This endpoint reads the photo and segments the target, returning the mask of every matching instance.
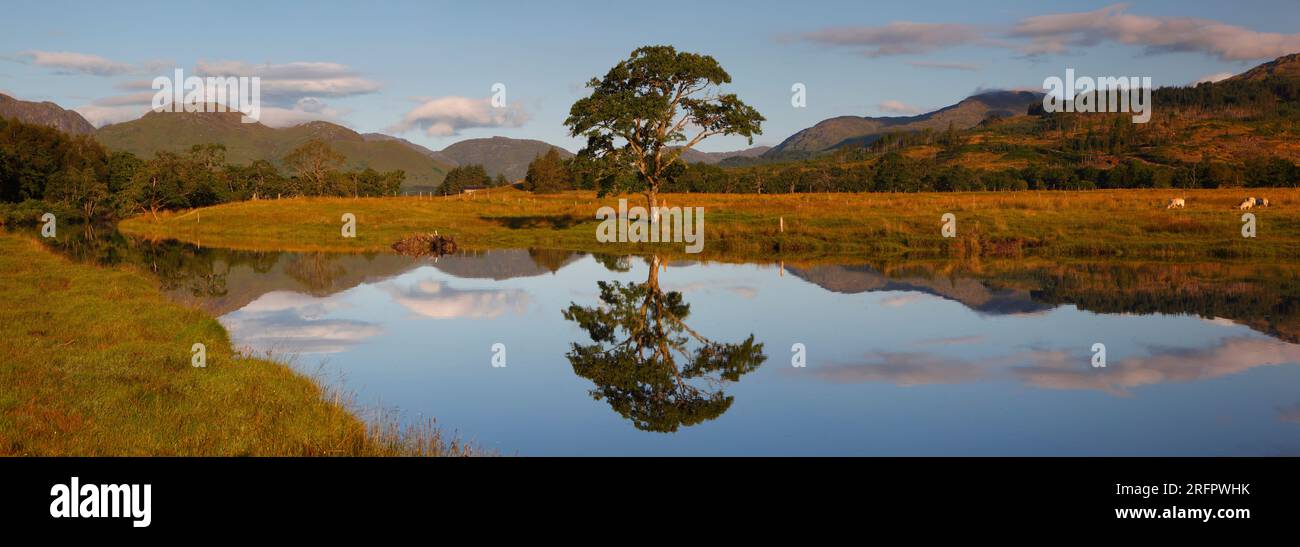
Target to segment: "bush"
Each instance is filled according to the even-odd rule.
[[[0,202],[0,225],[7,226],[24,226],[40,224],[42,216],[46,213],[53,213],[59,222],[80,222],[84,220],[77,208],[57,203],[50,203],[40,200],[29,199],[18,203],[6,203]]]

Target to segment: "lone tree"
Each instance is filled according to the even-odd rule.
[[[651,211],[655,210],[657,193],[662,183],[672,175],[671,168],[682,153],[712,135],[741,135],[753,142],[753,135],[760,134],[764,117],[733,94],[720,93],[719,85],[732,82],[729,74],[710,56],[678,51],[672,46],[646,46],[634,50],[628,59],[618,63],[601,79],[592,78],[586,86],[592,89],[591,95],[574,103],[565,122],[572,136],[586,136],[587,144],[579,153],[580,160],[600,167],[601,193],[625,190],[619,186],[629,182],[624,173],[634,171],[636,184],[645,194]]]
[[[762,344],[751,335],[739,343],[718,342],[705,338],[685,323],[690,313],[690,306],[677,291],[663,292],[658,281],[663,262],[657,255],[647,259],[649,273],[646,283],[598,282],[601,305],[585,307],[572,303],[562,313],[566,320],[573,321],[589,335],[593,344],[573,343],[566,356],[576,374],[593,382],[596,386],[589,393],[595,400],[604,400],[619,414],[632,421],[636,429],[658,432],[675,432],[682,426],[690,426],[714,419],[728,410],[734,399],[723,388],[760,367],[767,360]]]

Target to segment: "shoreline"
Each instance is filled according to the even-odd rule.
[[[431,422],[401,428],[392,416],[367,421],[347,397],[280,362],[241,355],[232,349],[227,332],[213,316],[168,300],[151,279],[129,267],[104,267],[79,263],[57,254],[32,238],[0,230],[0,287],[10,304],[0,311],[0,354],[6,355],[0,378],[0,455],[85,456],[101,455],[204,456],[332,456],[474,455],[475,449],[443,436]],[[192,366],[192,345],[204,343],[205,367]]]

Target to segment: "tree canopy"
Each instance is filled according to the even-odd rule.
[[[589,80],[590,95],[575,102],[565,123],[572,136],[586,136],[587,144],[579,153],[584,162],[598,166],[601,172],[599,177],[602,193],[636,189],[644,192],[651,207],[662,183],[671,176],[670,170],[682,153],[714,135],[739,135],[750,139],[760,133],[764,117],[733,94],[721,92],[720,85],[731,82],[731,77],[712,56],[680,51],[671,46],[656,45],[638,48],[608,71],[604,78]],[[627,170],[636,173],[635,179],[622,176]],[[637,188],[621,187],[634,180]]]

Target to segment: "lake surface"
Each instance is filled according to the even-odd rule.
[[[507,455],[1292,455],[1300,453],[1300,316],[1293,266],[1263,265],[1244,270],[1212,265],[1021,265],[719,264],[540,250],[501,250],[425,259],[388,255],[256,253],[137,241],[113,234],[56,244],[70,255],[103,263],[131,262],[154,273],[169,296],[218,316],[239,348],[291,358],[293,367],[354,393],[360,404],[399,411],[408,421],[430,416],[461,437]],[[1105,345],[1105,367],[1093,366],[1097,342]]]

